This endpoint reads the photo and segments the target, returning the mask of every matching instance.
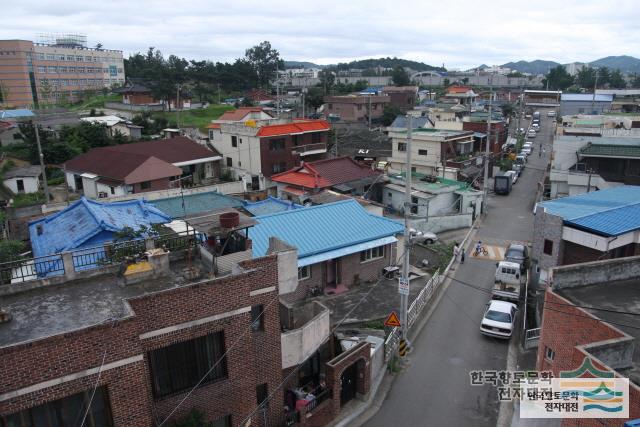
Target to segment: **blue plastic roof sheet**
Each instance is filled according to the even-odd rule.
[[[253,242],[253,257],[263,256],[267,253],[270,237],[275,237],[297,248],[298,252],[298,259],[321,253],[359,244],[384,237],[398,234],[403,232],[404,226],[399,222],[369,213],[356,200],[344,200],[339,202],[292,210],[274,214],[255,217],[258,222],[249,232],[249,236]]]
[[[171,222],[171,217],[143,200],[137,200],[109,203],[103,203],[87,199],[83,197],[63,210],[47,217],[33,221],[29,223],[30,239],[34,256],[38,257],[73,250],[81,247],[94,238],[100,239],[100,234],[104,232],[111,233],[120,231],[127,226],[137,230],[143,225],[148,227],[152,224]],[[38,235],[38,226],[42,226],[42,233]]]
[[[242,206],[242,200],[217,192],[206,192],[200,193],[155,200],[150,202],[158,209],[174,218],[179,218],[195,214],[223,208],[236,208]],[[184,208],[183,205],[183,198],[184,200]]]
[[[620,186],[612,188],[544,202],[538,205],[545,207],[546,212],[562,217],[565,224],[606,236],[617,236],[640,228],[640,186]]]

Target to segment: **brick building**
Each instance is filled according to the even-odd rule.
[[[291,122],[283,122],[272,118],[264,120],[251,118],[245,122],[213,123],[208,130],[213,147],[220,152],[224,160],[222,165],[238,179],[243,178],[249,186],[248,190],[264,189],[267,184],[264,180],[274,174],[286,171],[299,165],[302,160],[308,161],[324,159],[327,149],[329,125],[325,120],[295,120]],[[227,117],[251,117],[246,110],[237,110],[231,114]],[[263,116],[263,112],[259,112],[258,118]]]
[[[640,227],[640,187],[625,185],[538,203],[535,212],[532,251],[532,259],[536,260],[540,269],[540,282],[548,280],[551,269],[557,266],[570,265],[584,262],[633,256],[640,253],[637,231]]]
[[[371,116],[371,120],[377,120],[381,118],[384,112],[385,106],[391,104],[391,96],[365,95],[344,95],[342,96],[328,96],[324,97],[324,115],[326,119],[335,118],[343,122],[360,123],[367,122]]]
[[[418,96],[418,86],[386,86],[382,88],[382,94],[390,97],[390,104],[399,108],[403,112],[413,109],[416,103]]]
[[[640,419],[640,352],[637,347],[637,341],[640,336],[635,316],[626,314],[640,305],[640,257],[593,262],[554,268],[552,287],[545,292],[541,334],[538,347],[537,371],[552,371],[557,378],[562,371],[572,371],[580,367],[587,357],[598,370],[614,372],[617,377],[629,378],[630,419]],[[624,419],[564,419],[561,426],[621,426]]]
[[[36,107],[40,104],[55,103],[65,100],[77,100],[84,91],[94,91],[114,85],[122,85],[125,81],[122,51],[114,50],[87,48],[86,36],[76,35],[61,35],[46,43],[37,43],[25,40],[0,40],[0,87],[3,92],[0,104],[19,107]]]

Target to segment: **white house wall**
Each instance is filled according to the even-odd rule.
[[[217,140],[213,142],[214,147],[219,151],[223,158],[221,162],[222,167],[227,167],[227,158],[231,158],[233,163],[232,167],[245,170],[253,175],[257,175],[261,173],[260,149],[260,139],[254,136],[240,135],[236,135],[229,133],[222,133]],[[237,147],[232,147],[232,136],[236,136],[238,141]]]
[[[33,177],[18,177],[5,180],[4,183],[15,195],[19,193],[17,186],[17,180],[23,180],[24,189],[23,193],[34,193],[39,190],[38,183],[38,179]]]
[[[613,238],[600,236],[580,230],[565,226],[564,225],[562,233],[562,239],[583,246],[604,252],[605,251],[614,249],[632,243],[640,243],[640,233],[636,232],[632,232]]]

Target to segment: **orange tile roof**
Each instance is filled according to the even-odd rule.
[[[472,87],[466,86],[453,86],[449,88],[448,88],[447,92],[450,93],[465,93],[473,89],[470,88]]]
[[[305,121],[295,121],[291,123],[271,125],[262,126],[257,133],[256,136],[261,137],[266,137],[283,135],[305,133],[303,132],[327,131],[331,128],[326,120],[307,120]]]
[[[221,127],[222,126],[218,123],[213,123],[208,126],[208,129],[220,129]]]
[[[325,188],[340,184],[364,179],[377,177],[381,172],[374,171],[369,167],[361,164],[348,157],[341,157],[337,158],[327,159],[304,163],[300,166],[288,171],[271,176],[272,181],[305,188]]]

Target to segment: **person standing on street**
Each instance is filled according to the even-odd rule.
[[[460,249],[457,242],[455,242],[454,245],[453,249],[454,261],[457,261],[459,255]]]
[[[461,248],[461,264],[464,264],[465,258],[465,249],[463,248]]]

